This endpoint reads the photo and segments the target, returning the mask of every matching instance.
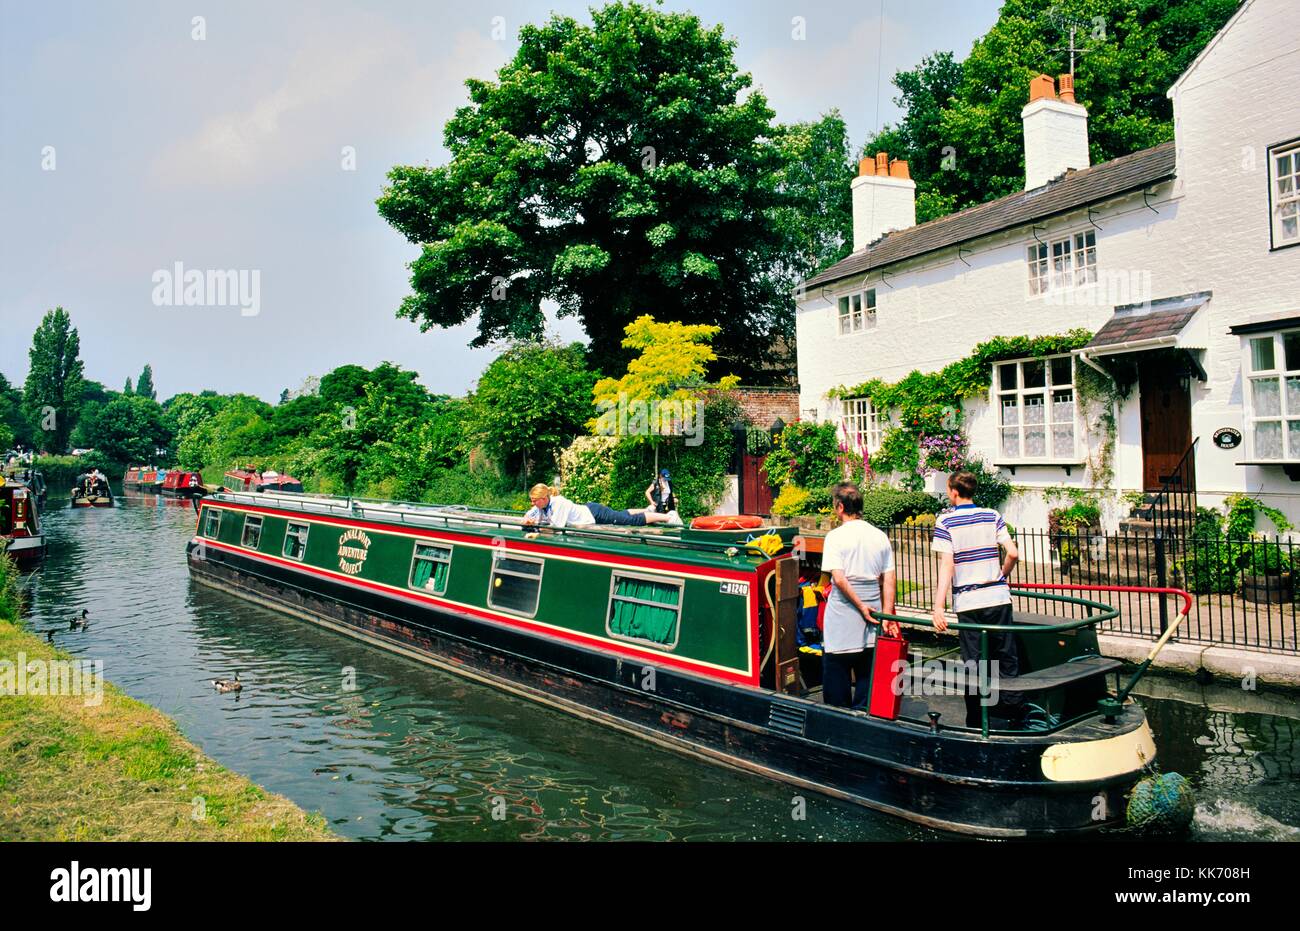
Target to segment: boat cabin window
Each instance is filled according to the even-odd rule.
[[[449,576],[452,553],[451,547],[424,543],[415,543],[408,585],[412,588],[438,594],[445,593]]]
[[[222,510],[214,508],[208,508],[206,513],[203,532],[203,536],[212,539],[216,539],[219,534]]]
[[[259,516],[247,515],[245,518],[241,541],[241,546],[255,550],[259,547],[262,528],[263,518]]]
[[[304,559],[310,524],[290,522],[287,525],[282,554],[288,558],[300,561]]]
[[[532,617],[537,611],[543,567],[543,560],[515,555],[502,555],[499,551],[494,553],[491,577],[488,594],[488,604],[493,607],[526,615]]]
[[[616,572],[612,579],[609,610],[607,616],[607,631],[612,637],[643,642],[670,650],[675,647],[678,638],[684,580]]]

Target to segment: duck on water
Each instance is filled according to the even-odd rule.
[[[986,705],[980,727],[966,727],[962,694],[909,694],[912,677],[905,660],[889,688],[903,689],[892,715],[827,706],[797,639],[797,617],[808,581],[820,575],[820,549],[789,526],[748,526],[758,519],[709,520],[701,527],[536,528],[516,513],[374,500],[264,493],[220,493],[202,499],[187,561],[195,581],[224,590],[349,636],[683,752],[949,831],[994,837],[1040,836],[1090,832],[1124,825],[1125,797],[1155,763],[1156,747],[1144,712],[1127,695],[1146,667],[1122,686],[1119,661],[1099,655],[1095,627],[1118,613],[1102,602],[1053,591],[1019,590],[1025,597],[1068,602],[1077,617],[1038,616],[1011,626],[1024,647],[1022,675],[1000,689],[1017,688],[1043,712],[1034,729],[1013,729]],[[890,617],[907,626],[927,628],[928,619]],[[1152,652],[1153,656],[1178,626],[1173,623]]]

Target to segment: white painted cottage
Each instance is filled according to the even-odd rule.
[[[801,416],[840,422],[871,451],[878,447],[888,412],[874,411],[866,398],[837,400],[835,390],[878,378],[896,382],[914,368],[929,373],[970,355],[977,344],[998,336],[1059,334],[1080,326],[1096,333],[1089,345],[1056,358],[998,363],[988,395],[965,403],[965,429],[973,454],[1007,471],[1022,490],[1005,507],[1013,524],[1041,528],[1051,504],[1042,493],[1058,486],[1090,487],[1098,473],[1099,433],[1074,398],[1074,381],[1084,365],[1119,374],[1131,387],[1115,409],[1111,491],[1159,490],[1190,447],[1200,504],[1215,505],[1228,493],[1248,491],[1300,522],[1300,192],[1300,7],[1294,0],[1247,0],[1171,89],[1176,141],[1090,166],[1086,106],[1074,100],[1072,76],[1034,78],[1024,107],[1025,191],[916,226],[914,192],[905,163],[865,159],[853,184],[854,253],[805,283],[796,307]],[[1129,507],[1113,494],[1105,518],[1112,527]]]

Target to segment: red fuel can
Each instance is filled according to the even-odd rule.
[[[907,642],[901,638],[882,636],[877,637],[873,659],[872,682],[868,710],[871,715],[891,720],[896,719],[901,705],[902,696],[901,689],[895,689],[895,683],[899,680],[900,668],[896,664],[907,659]]]

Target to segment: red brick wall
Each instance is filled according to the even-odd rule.
[[[745,412],[755,426],[764,429],[768,428],[778,418],[788,424],[800,419],[798,387],[788,388],[744,387],[734,388],[734,393]]]

